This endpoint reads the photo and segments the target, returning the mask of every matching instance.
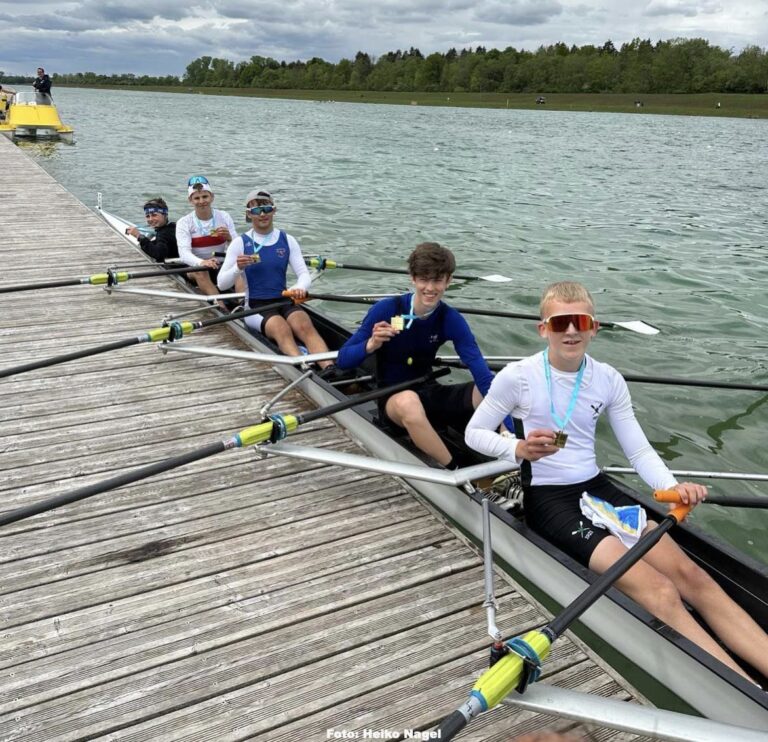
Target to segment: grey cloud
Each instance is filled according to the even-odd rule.
[[[680,15],[687,17],[694,17],[699,15],[714,14],[721,11],[722,7],[719,3],[708,0],[651,0],[643,11],[643,15],[654,17]]]
[[[501,23],[519,26],[537,25],[545,23],[552,18],[561,14],[563,10],[561,3],[555,0],[517,0],[511,2],[503,3],[490,3],[485,7],[477,9],[474,16],[480,20],[492,23]]]
[[[80,12],[84,18],[99,19],[109,24],[144,23],[157,18],[173,21],[179,21],[186,17],[196,15],[195,6],[186,5],[172,0],[159,0],[155,2],[148,2],[144,1],[132,3],[120,2],[104,2],[100,0],[88,0],[82,3]]]

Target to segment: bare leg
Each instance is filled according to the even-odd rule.
[[[650,560],[668,563],[681,558],[687,559],[669,537],[665,536],[644,559],[637,563],[615,583],[617,587],[653,614],[736,672],[750,680],[748,676],[688,612],[683,604],[680,591],[670,578],[651,565]],[[616,537],[610,536],[601,541],[590,558],[589,568],[598,573],[603,573],[628,550]]]
[[[329,350],[326,344],[315,328],[308,314],[303,311],[291,312],[287,319],[288,324],[295,335],[306,347],[310,353],[321,353]],[[323,368],[333,364],[333,360],[319,361],[317,365]]]
[[[298,347],[295,341],[292,330],[285,319],[279,315],[274,315],[266,319],[261,329],[265,335],[275,341],[283,354],[290,356],[297,356],[301,355]]]
[[[427,417],[420,399],[415,392],[408,390],[393,395],[388,399],[385,408],[386,413],[393,422],[406,429],[414,444],[421,450],[443,465],[447,465],[452,457],[447,448],[430,423]]]
[[[676,586],[684,600],[694,607],[729,649],[755,667],[764,675],[768,675],[768,636],[750,616],[726,594],[724,590],[702,569],[686,556],[670,536],[665,535],[658,546],[646,556],[647,562],[671,580]],[[656,527],[655,523],[648,527]]]

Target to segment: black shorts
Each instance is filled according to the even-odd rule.
[[[280,316],[286,319],[295,312],[300,311],[304,311],[302,306],[286,302],[285,305],[269,309],[259,314],[261,321],[258,331],[265,335],[265,328],[269,319],[276,316]],[[271,305],[281,300],[281,297],[273,299],[255,299],[249,300],[249,308],[254,309],[258,309],[261,307]]]
[[[550,485],[530,486],[525,489],[524,506],[526,521],[531,528],[584,565],[589,567],[589,561],[593,552],[601,540],[611,535],[608,530],[594,526],[581,512],[579,502],[583,491],[606,501],[617,507],[638,504],[634,500],[624,493],[602,473],[588,481],[571,485]]]
[[[452,427],[460,431],[465,429],[474,412],[472,398],[474,386],[473,381],[460,384],[445,385],[434,382],[413,389],[418,395],[425,410],[426,415],[433,427]],[[385,408],[387,399],[379,401],[379,411],[383,420],[395,426],[395,423],[386,415]]]

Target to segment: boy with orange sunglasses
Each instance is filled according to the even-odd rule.
[[[683,502],[696,504],[708,494],[705,486],[677,481],[648,441],[634,415],[627,383],[616,369],[587,355],[588,346],[598,331],[593,299],[585,287],[573,281],[550,284],[541,296],[539,334],[548,344],[543,352],[509,365],[497,375],[466,429],[466,444],[485,455],[512,460],[521,464],[526,522],[536,531],[595,572],[603,573],[626,552],[632,541],[620,527],[610,531],[590,520],[590,502],[602,511],[633,506],[637,504],[601,473],[596,461],[595,436],[598,417],[605,413],[620,445],[638,474],[653,489],[677,489]],[[764,674],[768,673],[768,637],[746,612],[728,597],[718,584],[679,548],[668,534],[649,553],[616,582],[617,588],[741,675],[747,674],[690,614],[683,601],[692,605],[729,647]],[[495,431],[506,415],[520,419],[524,433],[522,438],[504,438]],[[649,519],[647,529],[657,525]]]

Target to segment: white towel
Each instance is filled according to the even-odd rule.
[[[611,504],[601,499],[583,492],[580,501],[580,507],[582,514],[596,526],[607,530],[618,538],[627,548],[631,548],[638,540],[647,525],[647,516],[644,508],[639,505],[615,507]]]

